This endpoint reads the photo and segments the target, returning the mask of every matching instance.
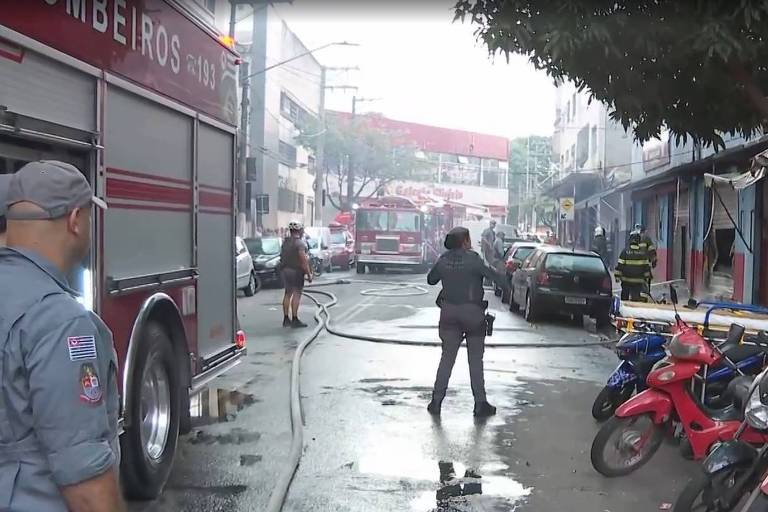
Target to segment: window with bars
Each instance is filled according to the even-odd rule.
[[[279,152],[280,158],[282,163],[292,168],[297,168],[297,151],[296,147],[283,141],[279,141]]]
[[[293,122],[294,125],[300,128],[306,126],[309,121],[315,117],[303,108],[287,94],[285,92],[281,92],[281,115]]]
[[[289,189],[281,187],[278,187],[278,210],[292,213],[296,213],[296,205],[297,201],[296,199],[297,193]]]

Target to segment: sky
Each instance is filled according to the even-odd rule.
[[[277,5],[276,10],[309,49],[331,42],[348,41],[361,45],[357,47],[334,46],[317,52],[315,56],[323,66],[359,67],[359,71],[328,72],[328,85],[354,85],[360,87],[356,95],[377,100],[358,104],[358,112],[378,112],[395,119],[515,138],[531,134],[550,135],[553,130],[555,107],[554,85],[545,73],[534,69],[524,56],[513,55],[508,64],[504,56],[490,57],[486,48],[476,40],[473,25],[453,22],[452,2],[437,0],[426,2],[391,0],[385,3],[348,0],[294,0],[292,4]],[[351,111],[353,91],[329,91],[326,96],[326,109]]]

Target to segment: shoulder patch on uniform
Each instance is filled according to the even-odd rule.
[[[67,342],[70,360],[73,361],[92,360],[97,358],[96,344],[94,336],[75,336],[73,337],[68,337]]]
[[[96,404],[101,401],[103,394],[102,390],[96,370],[93,364],[89,363],[85,363],[81,365],[80,374],[80,382],[81,390],[80,399],[84,402],[90,404]]]

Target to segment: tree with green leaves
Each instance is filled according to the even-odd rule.
[[[512,224],[517,224],[522,221],[520,211],[530,211],[534,203],[537,205],[537,216],[546,225],[551,228],[554,224],[554,218],[550,220],[548,213],[551,200],[544,200],[526,192],[526,177],[529,176],[531,181],[531,189],[534,193],[538,190],[537,186],[548,179],[552,174],[552,154],[551,137],[545,136],[532,135],[528,137],[519,137],[511,140],[509,146],[509,197],[510,211],[508,222]]]
[[[571,80],[580,91],[588,88],[592,97],[611,106],[611,117],[633,132],[640,142],[656,137],[666,128],[678,143],[690,138],[706,146],[725,147],[721,134],[732,133],[750,137],[763,127],[768,118],[768,3],[763,0],[720,1],[716,0],[683,1],[677,0],[616,0],[593,2],[574,0],[458,0],[455,18],[470,21],[477,26],[477,34],[492,54],[525,54],[537,69],[545,71],[557,82]]]
[[[324,160],[325,188],[329,191],[328,199],[337,210],[347,209],[361,198],[373,197],[392,181],[409,178],[424,165],[416,156],[417,148],[401,140],[399,134],[377,128],[367,115],[357,116],[353,120],[342,114],[328,113],[324,132],[317,123],[307,124],[297,138],[297,143],[317,153],[317,144],[324,142]],[[355,166],[354,192],[351,197],[346,197],[350,164]]]

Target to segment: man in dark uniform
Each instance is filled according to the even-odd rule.
[[[290,222],[289,227],[289,236],[284,239],[281,250],[280,262],[281,268],[281,276],[285,291],[282,305],[284,314],[283,327],[303,328],[308,326],[299,320],[298,311],[304,286],[305,275],[310,283],[313,277],[307,254],[308,247],[304,237],[304,232],[302,224],[298,222]],[[293,314],[289,318],[289,312]]]
[[[641,224],[636,224],[633,230],[639,232],[640,236],[639,248],[646,252],[652,268],[656,268],[657,262],[657,251],[653,241],[647,234],[645,227]]]
[[[479,417],[494,415],[497,409],[487,402],[484,380],[483,369],[484,342],[486,334],[485,309],[488,305],[484,301],[483,278],[491,280],[504,289],[508,289],[508,285],[502,277],[484,264],[480,256],[472,250],[469,232],[466,228],[458,227],[453,229],[446,235],[445,246],[448,251],[442,255],[427,276],[428,284],[435,285],[441,281],[443,287],[439,297],[440,310],[439,333],[442,343],[442,354],[437,373],[431,402],[428,407],[429,413],[439,416],[457,354],[462,342],[466,338],[471,385],[475,403],[474,414]]]
[[[615,272],[615,277],[616,281],[621,283],[622,288],[621,295],[621,300],[642,301],[642,292],[645,291],[650,280],[651,274],[651,264],[646,251],[642,248],[641,244],[642,238],[640,232],[636,230],[630,234],[628,246],[622,252],[619,258]]]
[[[7,196],[7,248],[0,249],[0,290],[4,291],[0,305],[0,456],[0,509],[16,511],[68,511],[119,512],[125,510],[119,486],[118,471],[120,459],[118,436],[119,401],[117,383],[117,359],[110,331],[98,317],[79,303],[66,278],[81,262],[89,250],[91,231],[91,205],[106,209],[106,204],[94,196],[86,178],[72,165],[54,161],[40,161],[25,165],[12,177]]]
[[[495,234],[496,221],[492,219],[489,223],[489,227],[484,230],[481,235],[481,253],[487,264],[493,264],[493,247],[496,235]]]

